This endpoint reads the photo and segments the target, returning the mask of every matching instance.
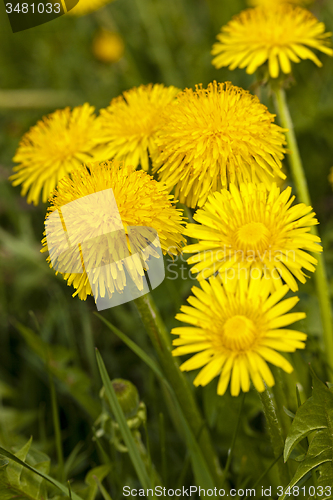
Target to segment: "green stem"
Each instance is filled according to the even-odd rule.
[[[275,95],[275,102],[282,127],[289,130],[286,133],[287,144],[290,151],[289,160],[294,181],[298,196],[301,202],[311,206],[311,202],[306,177],[304,172],[292,121],[286,99],[285,91],[282,88],[274,89]],[[329,368],[328,375],[331,382],[333,382],[333,322],[329,290],[324,260],[323,255],[319,254],[317,258],[318,262],[314,277],[320,308],[323,330],[323,340]],[[311,229],[312,234],[318,235],[317,229],[313,226]]]
[[[283,453],[282,452],[279,456],[274,459],[274,460],[263,473],[262,473],[253,486],[254,490],[256,488],[269,472],[279,460],[279,459],[283,457]],[[243,499],[246,500],[247,496]]]
[[[60,424],[56,394],[53,377],[49,370],[49,379],[51,399],[52,412],[54,429],[58,463],[58,471],[57,469],[59,479],[61,482],[65,482],[64,471],[64,459],[62,445],[61,429]]]
[[[283,461],[283,453],[285,441],[281,423],[278,417],[275,400],[271,390],[267,388],[265,391],[258,394],[261,400],[269,434],[275,458],[282,457],[277,463],[278,463],[279,474],[281,483],[284,487],[288,485],[290,480],[288,467]]]
[[[175,393],[184,415],[194,435],[198,437],[198,443],[201,449],[207,465],[212,472],[214,479],[217,485],[221,485],[222,472],[220,468],[217,456],[212,444],[207,428],[204,424],[202,417],[197,406],[191,389],[186,379],[180,370],[177,360],[172,356],[171,349],[171,343],[169,335],[156,307],[150,294],[147,294],[134,300],[136,306],[143,323],[157,353],[164,372]]]

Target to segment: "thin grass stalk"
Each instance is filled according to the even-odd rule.
[[[230,447],[228,451],[228,456],[226,464],[224,470],[223,474],[222,483],[223,485],[227,478],[231,463],[234,451],[236,441],[240,426],[241,419],[243,411],[245,398],[246,393],[245,392],[242,394],[242,398],[235,429],[232,439],[232,442]]]
[[[60,482],[64,483],[65,479],[64,468],[64,458],[62,444],[61,430],[58,409],[56,394],[53,377],[49,370],[49,380],[51,401],[53,422],[55,437],[56,450],[57,452],[58,467],[57,471]]]

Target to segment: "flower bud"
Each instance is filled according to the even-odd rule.
[[[116,394],[119,403],[124,413],[126,419],[132,418],[137,414],[139,407],[139,396],[137,388],[129,381],[124,379],[115,379],[111,381],[111,382]],[[101,397],[108,403],[104,387],[101,392]]]

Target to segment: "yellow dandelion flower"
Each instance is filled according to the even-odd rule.
[[[45,203],[60,179],[83,163],[100,158],[94,156],[97,152],[96,147],[100,142],[99,126],[94,113],[94,108],[88,104],[71,109],[67,108],[55,112],[42,119],[23,136],[13,160],[20,164],[13,168],[14,174],[10,178],[14,186],[22,184],[22,197],[28,194],[26,202],[37,205],[42,191],[42,201]]]
[[[107,157],[112,157],[120,161],[123,161],[136,167],[140,164],[143,169],[147,171],[149,166],[148,153],[151,155],[155,148],[155,136],[161,125],[161,115],[166,105],[173,101],[179,90],[172,86],[166,87],[162,84],[149,84],[123,92],[123,95],[112,100],[109,107],[101,111],[99,119],[102,130],[102,137],[106,144],[105,151]]]
[[[189,306],[181,306],[182,313],[175,318],[192,326],[176,327],[171,332],[180,337],[172,342],[176,347],[172,354],[176,356],[197,353],[181,365],[181,370],[186,371],[202,368],[193,383],[197,386],[205,386],[219,374],[217,393],[223,396],[231,380],[231,396],[238,396],[240,391],[249,392],[251,379],[257,391],[263,392],[266,385],[270,387],[274,385],[274,379],[267,362],[281,368],[289,374],[293,371],[292,365],[279,352],[292,352],[305,347],[306,334],[282,327],[287,326],[305,317],[305,313],[288,313],[298,301],[297,296],[280,301],[288,291],[287,284],[269,296],[270,287],[269,282],[264,278],[248,280],[245,276],[241,276],[234,291],[226,290],[218,278],[210,278],[209,282],[205,281],[201,282],[201,288],[192,287],[194,295],[188,298]]]
[[[311,12],[305,9],[282,3],[270,8],[259,7],[243,11],[222,28],[221,32],[217,37],[219,41],[213,46],[212,53],[215,57],[212,62],[216,68],[227,67],[231,70],[238,68],[246,68],[247,74],[252,74],[262,65],[268,61],[269,74],[273,78],[278,78],[281,67],[282,73],[289,74],[292,70],[291,61],[298,63],[302,59],[311,59],[318,67],[323,65],[311,49],[316,49],[328,55],[333,56],[333,50],[329,47],[330,43],[327,39],[331,37],[331,33],[325,33],[325,27],[323,23],[319,22]]]
[[[98,32],[93,41],[93,45],[92,49],[95,57],[102,62],[107,63],[111,63],[116,62],[120,60],[124,53],[124,43],[122,39],[118,33],[105,30],[100,30],[102,31]]]
[[[143,289],[143,275],[142,264],[147,269],[147,263],[150,257],[159,257],[154,248],[147,244],[147,239],[151,241],[149,231],[143,228],[155,230],[159,238],[159,244],[156,249],[161,248],[164,253],[178,254],[184,242],[182,222],[182,211],[175,208],[173,197],[167,194],[166,188],[142,170],[137,171],[131,166],[124,166],[116,162],[97,162],[81,167],[62,179],[59,183],[50,200],[51,204],[46,218],[58,209],[65,221],[55,222],[53,230],[59,234],[53,234],[53,240],[57,239],[60,245],[70,240],[72,249],[65,253],[60,261],[63,277],[76,291],[73,296],[77,295],[84,301],[88,295],[92,295],[91,278],[94,284],[94,297],[111,297],[115,291],[122,293],[126,285],[126,279],[129,275],[139,290]],[[49,250],[48,260],[52,268],[53,254],[58,248],[48,248],[48,239],[44,238],[42,242],[44,247],[42,251]],[[115,202],[113,206],[107,191],[112,190]],[[122,259],[131,251],[134,257],[128,261]],[[94,268],[90,279],[86,270]],[[64,265],[68,265],[73,272],[66,272]],[[109,233],[111,222],[114,233]],[[135,234],[136,227],[143,229]],[[90,195],[99,194],[98,199]],[[65,212],[65,206],[72,209]],[[107,234],[107,241],[101,239]],[[64,236],[63,226],[67,228]],[[106,250],[113,255],[106,255]],[[78,264],[82,272],[74,272],[79,270]],[[132,244],[138,250],[134,251]],[[82,246],[85,245],[85,253]]]
[[[197,85],[195,91],[187,89],[177,96],[177,102],[166,107],[164,124],[158,135],[157,143],[158,148],[153,157],[154,171],[159,173],[159,179],[166,184],[170,192],[175,186],[175,197],[190,207],[202,206],[210,193],[228,186],[229,182],[264,182],[268,187],[272,183],[275,174],[282,178],[286,177],[281,171],[285,140],[283,129],[273,123],[275,115],[270,114],[265,106],[260,103],[259,99],[248,92],[229,83],[222,84],[214,82],[209,84],[207,90]]]
[[[275,289],[282,285],[281,277],[293,292],[298,289],[296,279],[303,283],[307,280],[303,270],[314,272],[317,260],[307,252],[321,252],[320,237],[310,234],[311,226],[319,224],[312,209],[303,203],[291,206],[295,198],[291,193],[290,186],[282,192],[274,183],[268,192],[263,184],[256,185],[243,183],[238,189],[235,185],[230,185],[230,191],[224,189],[211,195],[202,209],[197,210],[194,219],[200,224],[188,224],[184,234],[198,239],[199,243],[190,245],[184,248],[184,253],[195,253],[187,262],[193,265],[192,272],[199,273],[197,277],[201,280],[219,271],[223,280],[228,281],[238,276],[241,270],[247,270],[248,274],[264,273]]]
[[[94,11],[96,11],[103,7],[109,3],[114,0],[79,0],[78,4],[72,9],[68,12],[68,14],[76,16],[81,16],[86,15]]]
[[[257,6],[274,7],[279,4],[286,3],[297,5],[305,5],[309,4],[313,1],[311,0],[248,0],[248,4],[251,6]]]

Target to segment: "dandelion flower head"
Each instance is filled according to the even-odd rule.
[[[123,95],[112,100],[109,107],[101,111],[99,120],[102,130],[102,137],[106,145],[105,147],[106,157],[113,158],[123,161],[136,167],[140,164],[143,169],[147,171],[149,166],[149,158],[148,153],[152,154],[156,146],[155,141],[155,136],[161,125],[161,115],[164,108],[173,100],[180,90],[172,86],[166,87],[162,84],[149,84],[123,92]]]
[[[109,3],[114,0],[79,0],[79,1],[75,7],[68,12],[68,14],[76,16],[82,16],[98,10],[103,7]]]
[[[175,197],[190,207],[202,206],[210,192],[217,191],[231,183],[248,182],[264,182],[268,187],[273,182],[275,174],[284,179],[285,176],[281,171],[285,140],[283,129],[273,123],[275,115],[270,114],[265,106],[260,103],[259,99],[248,92],[229,83],[218,83],[214,82],[209,84],[207,90],[198,85],[195,90],[187,89],[177,96],[176,103],[168,106],[165,110],[165,120],[157,138],[158,149],[153,158],[154,171],[159,173],[159,180],[165,183],[170,191],[175,187]]]
[[[296,279],[303,283],[307,280],[304,270],[314,272],[317,261],[309,252],[321,252],[320,237],[310,234],[311,226],[319,224],[311,207],[301,204],[292,205],[295,197],[291,195],[291,187],[281,191],[274,183],[268,192],[263,184],[256,185],[250,183],[239,186],[231,185],[229,191],[225,189],[211,195],[203,208],[197,210],[194,219],[200,224],[188,224],[184,234],[200,241],[196,244],[192,244],[184,248],[184,253],[196,254],[189,258],[188,263],[193,265],[192,272],[197,273],[199,281],[219,272],[222,278],[227,280],[238,276],[241,269],[246,269],[249,274],[258,272],[263,273],[270,282],[273,288],[279,288],[282,284],[282,280],[295,292],[298,288]]]
[[[129,227],[145,226],[156,230],[163,253],[177,254],[184,243],[182,221],[182,211],[175,208],[173,198],[167,192],[164,186],[156,181],[142,170],[137,171],[131,166],[127,166],[114,162],[97,162],[83,166],[62,179],[50,199],[51,205],[47,215],[58,209],[61,214],[62,207],[76,200],[83,200],[88,199],[87,203],[79,203],[71,216],[72,220],[70,240],[74,249],[84,241],[92,242],[105,233],[105,228],[112,217],[118,217],[127,238],[119,240],[116,232],[111,246],[114,250],[111,264],[106,272],[95,266],[94,277],[95,289],[98,296],[103,297],[107,294],[110,298],[114,291],[122,292],[126,284],[126,274],[121,260],[128,252],[128,241]],[[85,300],[87,296],[92,294],[91,286],[85,268],[82,272],[67,272],[62,273],[65,280],[76,289],[73,296],[78,295],[80,299]],[[107,201],[93,205],[87,195],[112,189],[117,207],[115,216]],[[142,289],[143,272],[139,256],[134,255],[137,263],[126,270],[136,284],[138,288]],[[158,257],[150,245],[142,253],[142,258],[145,263],[151,255]],[[42,251],[48,250],[46,237],[42,242],[44,247]],[[91,259],[104,259],[100,256],[91,255]],[[96,254],[96,245],[92,245],[90,250]],[[143,248],[139,240],[135,246]]]
[[[306,334],[297,331],[282,328],[306,317],[304,313],[288,313],[300,299],[293,297],[281,301],[288,291],[289,286],[285,285],[271,295],[269,283],[265,278],[249,279],[243,273],[234,291],[226,290],[219,278],[214,278],[201,282],[201,288],[192,287],[193,295],[188,298],[189,306],[181,306],[181,312],[175,318],[191,326],[175,327],[171,332],[180,337],[172,342],[176,347],[172,354],[178,356],[197,353],[181,365],[181,370],[186,371],[202,368],[194,380],[194,386],[206,385],[219,375],[217,393],[222,396],[226,391],[230,381],[231,394],[237,397],[240,391],[249,392],[251,379],[258,392],[264,392],[266,383],[269,387],[274,386],[274,379],[267,362],[276,366],[291,374],[293,367],[280,352],[292,352],[305,347]]]
[[[97,152],[96,146],[100,144],[100,131],[93,107],[87,104],[72,109],[68,108],[56,111],[41,120],[23,136],[13,160],[20,164],[13,168],[14,174],[10,178],[14,186],[22,184],[22,197],[28,194],[27,202],[37,205],[42,191],[42,201],[46,202],[49,196],[56,186],[59,180],[71,171],[79,167],[82,163],[94,160]]]
[[[305,5],[310,4],[312,0],[248,0],[248,4],[251,6],[258,6],[273,7],[279,4],[286,3],[297,5]]]
[[[285,3],[281,3],[271,7],[259,7],[245,10],[231,20],[226,26],[222,27],[221,33],[217,36],[218,42],[213,46],[212,53],[214,57],[213,64],[216,68],[227,67],[231,70],[238,68],[246,68],[247,74],[252,74],[262,65],[267,62],[270,76],[274,79],[278,77],[281,69],[283,73],[288,74],[292,71],[291,61],[297,63],[304,59],[311,59],[318,67],[323,65],[313,51],[315,49],[333,57],[333,51],[328,40],[332,33],[325,33],[325,27],[323,23],[319,22],[311,12],[305,9]]]

